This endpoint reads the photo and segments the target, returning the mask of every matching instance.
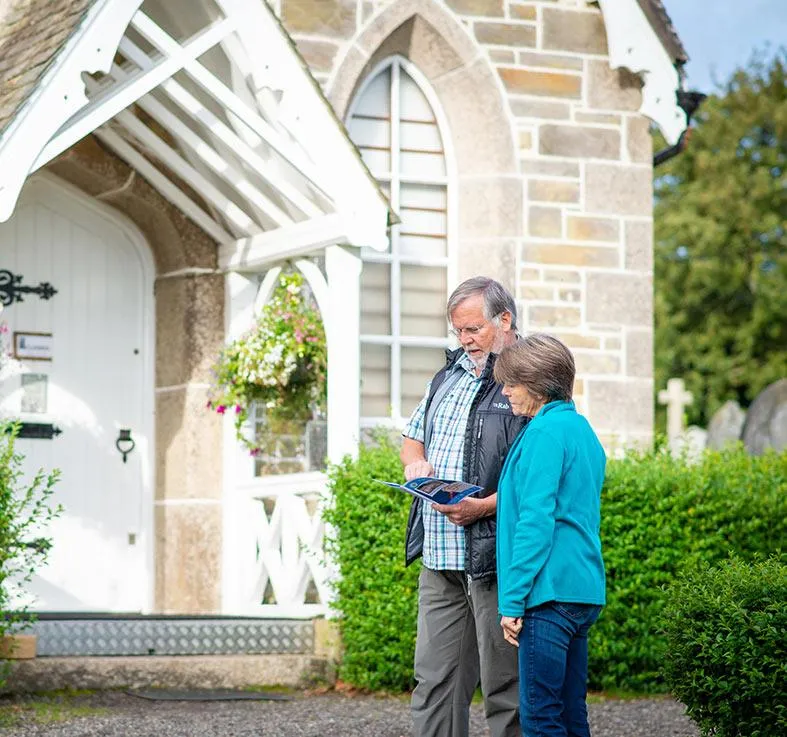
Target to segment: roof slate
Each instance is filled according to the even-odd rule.
[[[664,47],[675,62],[682,65],[688,61],[689,57],[663,4],[662,0],[638,0],[639,4]]]
[[[0,136],[17,111],[32,93],[42,76],[70,36],[76,29],[94,0],[0,0]]]

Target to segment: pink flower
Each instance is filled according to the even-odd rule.
[[[243,410],[243,408],[239,405],[236,404],[235,409],[235,414],[241,414],[241,413]]]
[[[250,451],[250,455],[253,457],[255,457],[259,455],[260,453],[260,449],[258,448],[254,448]]]
[[[303,333],[299,330],[296,329],[294,335],[295,339],[298,343],[302,341],[304,337]]]
[[[224,405],[218,405],[216,408],[217,413],[221,414],[223,415],[226,411],[227,407]]]

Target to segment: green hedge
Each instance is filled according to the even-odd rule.
[[[342,637],[343,654],[338,677],[354,686],[374,690],[407,690],[413,686],[413,657],[416,628],[418,563],[405,569],[403,542],[411,496],[376,484],[373,479],[404,482],[398,449],[388,440],[379,437],[377,447],[362,447],[356,462],[346,459],[341,465],[331,469],[332,504],[325,512],[325,521],[333,526],[333,537],[327,544],[342,574],[337,586],[339,624]]]
[[[658,627],[665,600],[665,589],[680,571],[702,562],[714,564],[734,553],[747,560],[787,547],[787,453],[752,457],[740,448],[723,452],[705,452],[700,463],[692,465],[663,453],[635,455],[609,462],[602,500],[602,542],[608,582],[608,604],[590,635],[589,683],[592,689],[667,690],[661,672],[666,642]]]
[[[41,536],[48,534],[48,526],[62,511],[60,506],[52,503],[55,485],[59,477],[59,471],[46,472],[40,469],[31,479],[23,473],[23,456],[16,450],[16,441],[20,425],[2,422],[0,426],[0,637],[12,633],[35,619],[20,602],[26,584],[30,582],[36,570],[45,563],[52,539]],[[6,661],[0,659],[0,688],[4,687],[9,669]]]
[[[664,668],[666,680],[673,694],[687,706],[688,713],[700,727],[703,735],[718,737],[768,737],[787,734],[787,604],[787,566],[775,559],[750,565],[735,559],[714,568],[703,565],[679,577],[669,590],[663,617],[668,647]]]
[[[746,560],[787,548],[787,453],[752,457],[739,448],[722,453],[708,452],[699,464],[689,465],[664,453],[633,455],[609,462],[602,502],[602,539],[608,578],[608,605],[591,631],[589,684],[592,688],[663,692],[667,688],[660,670],[667,646],[659,624],[665,601],[665,587],[673,582],[680,571],[701,561],[714,564],[734,552]],[[326,516],[336,535],[331,545],[341,573],[337,600],[344,651],[339,677],[362,688],[404,690],[412,686],[412,665],[416,623],[418,564],[404,569],[403,542],[409,499],[375,484],[372,479],[402,479],[397,446],[383,440],[378,447],[362,449],[357,462],[346,461],[330,472],[335,502]]]

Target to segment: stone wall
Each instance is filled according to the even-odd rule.
[[[46,169],[127,216],[142,231],[153,253],[156,268],[155,461],[154,534],[155,580],[154,611],[164,613],[211,613],[220,611],[222,512],[222,426],[218,416],[205,410],[211,366],[224,341],[224,276],[217,272],[217,245],[121,160],[103,148],[93,137],[88,137],[48,165]]]
[[[577,399],[608,446],[650,440],[653,422],[652,333],[652,151],[648,120],[637,112],[641,101],[640,80],[625,70],[610,70],[603,17],[594,4],[579,0],[279,0],[271,3],[342,118],[355,90],[376,63],[392,53],[402,54],[419,66],[433,86],[445,111],[458,170],[458,278],[485,272],[514,288],[521,305],[522,330],[546,330],[561,336],[574,350],[578,365]]]

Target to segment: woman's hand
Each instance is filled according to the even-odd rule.
[[[522,617],[517,617],[501,616],[501,624],[505,640],[511,644],[517,647],[519,646],[518,636],[522,628]]]

